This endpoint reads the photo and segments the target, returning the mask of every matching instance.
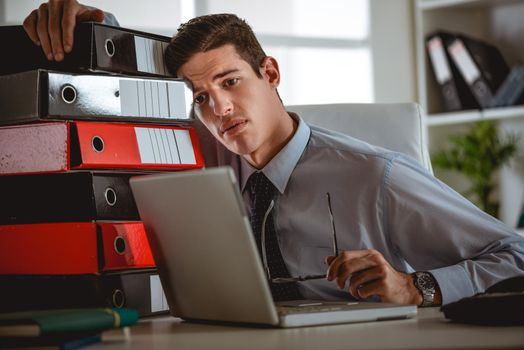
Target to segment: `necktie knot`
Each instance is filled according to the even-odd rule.
[[[251,175],[249,181],[249,185],[250,193],[252,200],[255,198],[260,200],[261,199],[267,200],[268,204],[272,198],[275,194],[276,188],[268,178],[261,172],[256,172]]]

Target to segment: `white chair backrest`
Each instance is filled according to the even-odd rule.
[[[335,104],[286,106],[286,110],[296,113],[309,123],[346,134],[372,144],[409,155],[418,161],[432,173],[432,169],[427,146],[426,134],[424,130],[423,116],[419,105],[414,103],[382,104]]]

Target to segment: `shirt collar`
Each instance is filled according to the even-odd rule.
[[[308,125],[295,113],[288,112],[291,117],[298,123],[298,127],[290,141],[277,153],[264,168],[260,170],[273,184],[277,188],[281,194],[283,194],[289,180],[290,176],[303,153],[309,140],[311,131]],[[250,165],[245,159],[241,157],[241,189],[243,193],[249,178],[253,172],[258,170]]]

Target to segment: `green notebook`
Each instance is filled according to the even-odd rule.
[[[113,309],[105,308],[87,308],[81,309],[45,310],[8,313],[0,314],[0,337],[36,337],[44,335],[62,333],[100,331],[108,329],[128,326],[136,323],[139,317],[137,310],[126,308]]]

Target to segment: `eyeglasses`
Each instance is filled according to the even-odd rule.
[[[285,283],[300,282],[317,279],[322,279],[326,277],[326,274],[310,275],[301,275],[294,277],[280,277],[272,278],[271,275],[268,264],[267,259],[265,243],[265,232],[266,222],[269,215],[274,207],[274,200],[272,200],[268,208],[265,213],[262,224],[261,237],[261,245],[263,265],[266,271],[268,278],[270,282],[280,284]],[[330,196],[330,192],[326,192],[327,202],[331,225],[333,254],[334,256],[338,256],[338,247],[336,231],[332,209]]]

